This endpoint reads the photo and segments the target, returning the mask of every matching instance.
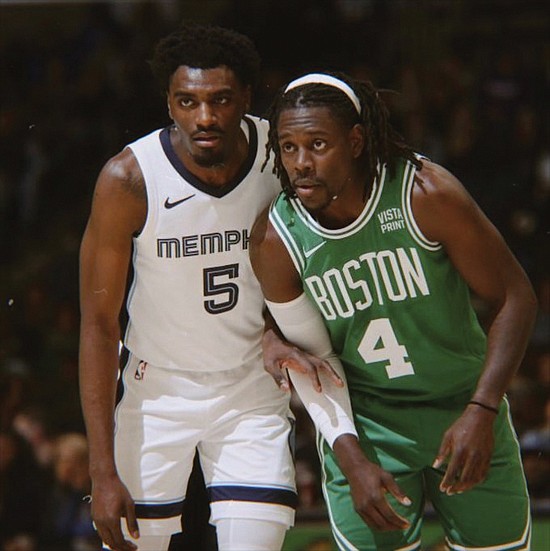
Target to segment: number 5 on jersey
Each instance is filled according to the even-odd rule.
[[[204,307],[209,314],[217,314],[229,311],[235,307],[238,301],[239,291],[237,284],[226,280],[236,279],[239,275],[239,264],[229,264],[229,265],[206,268],[203,271],[203,292],[205,297],[216,297],[216,299],[209,299],[204,301]]]
[[[391,324],[390,320],[386,318],[373,319],[368,325],[359,345],[358,351],[366,364],[377,362],[387,362],[385,366],[388,377],[391,379],[414,374],[414,370],[412,364],[406,360],[408,353],[406,347],[398,342],[397,338]]]

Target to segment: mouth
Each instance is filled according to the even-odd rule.
[[[308,198],[312,196],[320,186],[315,180],[308,178],[301,178],[295,180],[292,184],[293,189],[300,198]]]
[[[304,177],[300,178],[295,178],[292,182],[292,187],[295,188],[308,188],[315,187],[319,186],[319,182],[314,179],[315,178],[309,177]]]
[[[222,137],[220,133],[208,132],[199,132],[194,134],[192,139],[195,143],[201,147],[208,148],[214,147],[214,146],[218,145]]]

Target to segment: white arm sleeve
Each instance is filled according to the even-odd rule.
[[[299,373],[293,370],[288,370],[294,388],[315,425],[332,448],[335,439],[343,434],[351,434],[358,436],[354,424],[350,400],[345,376],[342,364],[333,351],[329,335],[320,313],[311,303],[308,297],[304,293],[295,299],[286,303],[275,303],[265,300],[270,312],[286,339],[303,350],[329,362],[344,382],[344,387],[337,387],[324,372],[318,373],[324,392],[319,393],[315,391],[307,374]]]

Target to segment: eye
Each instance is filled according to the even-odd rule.
[[[321,151],[325,149],[327,144],[326,143],[325,141],[320,139],[316,139],[313,143],[313,149],[316,151]]]
[[[185,108],[189,108],[194,106],[195,103],[193,99],[189,98],[181,98],[179,101],[179,105]]]
[[[294,145],[293,144],[288,142],[283,142],[285,143],[281,143],[280,146],[281,152],[288,154],[293,152],[295,149]]]
[[[215,102],[220,105],[226,105],[230,102],[230,98],[226,96],[224,96],[216,98]]]

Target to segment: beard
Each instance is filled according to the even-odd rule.
[[[221,166],[225,164],[226,158],[225,152],[221,151],[202,150],[204,151],[194,152],[192,155],[194,162],[198,165],[204,168],[212,168],[216,166]]]

